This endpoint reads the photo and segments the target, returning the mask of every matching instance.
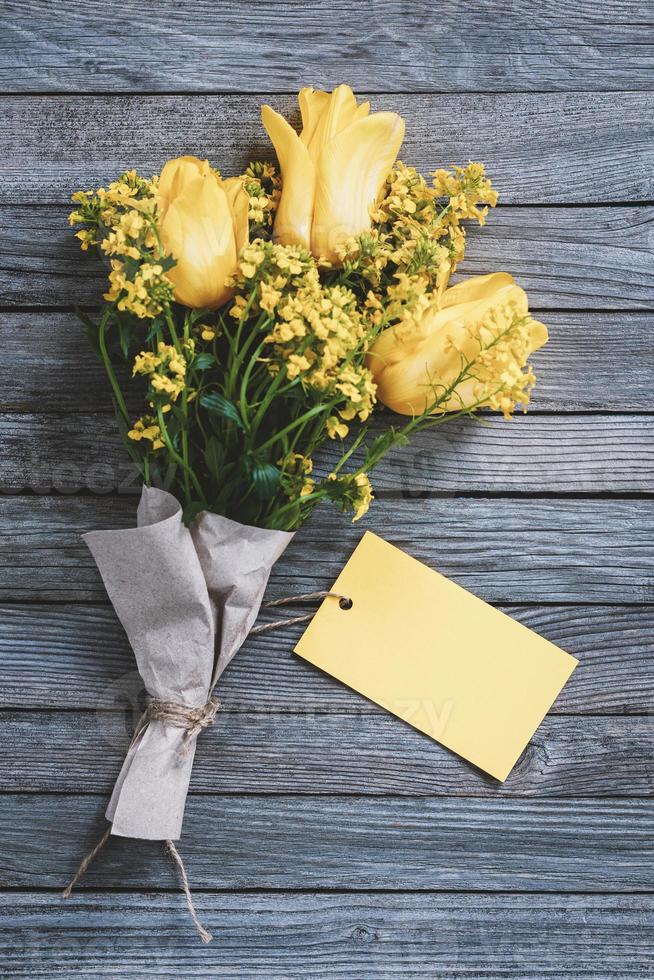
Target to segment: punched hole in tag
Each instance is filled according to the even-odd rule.
[[[343,597],[339,599],[339,608],[345,611],[349,610],[353,608],[353,601],[351,598]]]

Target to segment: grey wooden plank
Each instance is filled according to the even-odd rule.
[[[539,381],[533,395],[531,411],[651,411],[654,382],[654,360],[651,356],[651,340],[654,329],[654,315],[641,313],[567,313],[542,314],[550,330],[550,342],[532,358]],[[4,357],[0,358],[0,412],[15,411],[29,413],[54,411],[58,413],[111,411],[110,389],[102,368],[90,349],[79,321],[74,313],[50,313],[38,311],[0,313],[0,340]],[[130,407],[138,413],[140,406],[135,392]]]
[[[654,593],[651,573],[654,545],[652,504],[647,500],[595,500],[590,507],[585,500],[461,499],[377,500],[365,519],[355,524],[326,504],[298,533],[271,575],[270,596],[290,595],[325,588],[333,582],[365,530],[372,530],[487,600],[495,602],[591,602],[595,603],[652,602]],[[0,498],[0,601],[27,600],[75,601],[105,599],[104,589],[91,557],[79,536],[86,530],[134,526],[135,500],[123,497],[34,497]]]
[[[654,901],[651,896],[420,894],[197,894],[194,901],[216,940],[208,947],[202,946],[190,924],[181,894],[79,894],[64,902],[58,895],[31,893],[0,896],[0,955],[10,976],[39,980],[102,977],[118,980],[137,977],[178,977],[295,980],[381,980],[433,977],[535,980],[554,977],[564,980],[622,980],[628,978],[649,979],[654,963]]]
[[[142,686],[128,641],[112,609],[105,605],[4,605],[0,606],[0,703],[7,708],[109,709],[126,707],[141,696]],[[654,661],[651,655],[651,637],[654,632],[654,607],[608,606],[531,606],[501,606],[505,612],[577,657],[581,662],[552,708],[554,714],[631,714],[654,713]],[[219,682],[218,694],[224,706],[231,710],[263,713],[282,709],[307,711],[376,712],[375,705],[353,696],[348,688],[291,654],[301,627],[288,627],[248,640]]]
[[[651,272],[654,256],[654,208],[645,206],[622,207],[523,207],[501,206],[491,213],[485,228],[469,227],[466,261],[460,267],[461,275],[482,274],[498,269],[510,271],[529,293],[532,308],[654,309],[654,289]],[[7,207],[0,209],[0,224],[4,227],[0,247],[0,303],[9,306],[48,306],[97,305],[105,288],[106,271],[99,258],[81,253],[67,220],[67,206]]]
[[[473,7],[459,0],[440,5],[437,18],[429,4],[373,0],[366,4],[334,0],[302,5],[300,17],[283,2],[253,3],[162,0],[154,13],[138,2],[123,3],[119,20],[109,17],[101,0],[79,0],[56,11],[48,2],[5,2],[0,62],[0,90],[7,92],[62,91],[251,91],[253,87],[270,92],[292,91],[308,83],[330,87],[345,79],[355,86],[398,91],[486,91],[639,89],[649,91],[654,54],[648,37],[653,25],[648,5],[611,0],[598,6],[585,0],[572,8],[560,0],[548,4],[547,10],[526,0],[511,3],[510,17],[502,16],[493,0],[481,0]],[[354,18],[365,17],[365,41],[350,29]]]
[[[271,575],[270,596],[291,595],[330,586],[366,528],[374,531],[490,602],[651,602],[654,598],[651,572],[654,546],[652,506],[648,500],[595,500],[590,508],[585,500],[458,499],[377,500],[366,518],[354,525],[334,508],[323,506],[296,536]],[[91,557],[79,536],[86,530],[134,526],[135,500],[124,497],[34,497],[0,498],[0,601],[33,600],[69,601],[105,599],[104,589]]]
[[[390,491],[410,496],[423,492],[599,493],[654,492],[654,430],[650,416],[558,415],[518,415],[509,423],[494,415],[479,421],[461,419],[445,423],[418,435],[410,444],[390,454],[375,471],[375,484],[379,493]],[[121,442],[113,415],[94,413],[47,415],[0,413],[0,491],[4,493],[29,492],[42,493],[139,493],[139,477]],[[316,473],[330,472],[343,450],[331,441],[316,457]],[[372,427],[370,438],[389,424],[389,416],[381,416]]]
[[[649,201],[654,197],[654,94],[644,93],[575,93],[540,95],[374,95],[374,108],[398,111],[407,118],[407,136],[400,156],[426,173],[438,166],[483,159],[505,204]],[[248,95],[196,96],[50,96],[37,99],[10,95],[3,100],[5,150],[0,171],[0,204],[63,202],[79,186],[96,186],[131,166],[145,174],[160,170],[166,159],[188,152],[208,156],[226,174],[238,171],[249,159],[271,154],[260,120],[261,96]],[[286,113],[296,112],[291,96],[276,96],[269,101]]]
[[[193,796],[188,800],[181,846],[196,889],[380,889],[567,892],[652,891],[654,884],[654,802],[646,800],[555,801],[430,799],[287,796],[210,796]],[[3,843],[2,888],[58,888],[76,870],[79,857],[93,847],[106,827],[102,797],[13,794],[2,796],[0,827]],[[176,869],[161,854],[161,843],[113,839],[82,880],[80,888],[170,889],[176,887]]]
[[[221,710],[213,727],[204,734],[194,762],[191,790],[196,793],[289,793],[371,795],[574,798],[611,797],[651,797],[654,793],[654,746],[652,717],[548,716],[537,731],[504,784],[469,765],[428,737],[384,711],[354,713],[290,712],[282,705],[265,713]],[[1,712],[0,723],[3,751],[0,757],[0,790],[22,792],[109,792],[119,771],[139,709],[130,712],[103,711],[91,712]]]

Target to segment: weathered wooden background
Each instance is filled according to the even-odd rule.
[[[653,4],[618,0],[409,3],[402,0],[237,3],[231,0],[4,2],[0,12],[1,159],[0,168],[0,651],[0,976],[7,977],[517,978],[651,977],[654,970],[654,591],[653,281],[654,179]],[[74,246],[66,221],[68,194],[134,165],[148,173],[182,151],[208,155],[227,173],[266,149],[257,109],[264,98],[287,110],[302,83],[331,87],[344,79],[408,119],[404,158],[425,168],[484,159],[502,197],[485,233],[471,235],[467,272],[508,269],[529,289],[533,306],[551,328],[551,344],[536,357],[540,382],[530,414],[513,422],[440,429],[387,463],[376,479],[380,499],[365,523],[578,656],[582,664],[504,786],[495,782],[292,656],[295,631],[250,641],[223,679],[225,709],[199,749],[181,847],[214,943],[202,948],[190,927],[174,873],[156,846],[113,840],[67,904],[58,892],[103,826],[102,812],[125,747],[130,704],[139,692],[132,657],[79,532],[132,522],[135,489],[115,438],[106,387],[71,310],[97,305],[104,272]],[[301,532],[272,577],[271,593],[327,587],[361,533],[326,510]]]

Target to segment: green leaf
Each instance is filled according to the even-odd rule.
[[[176,260],[171,256],[164,256],[158,260],[158,264],[160,264],[164,272],[168,271],[172,268],[177,264]]]
[[[222,395],[216,392],[202,394],[199,400],[201,405],[211,413],[221,416],[231,421],[240,428],[244,428],[243,423],[239,414],[238,410],[234,404]]]
[[[151,322],[150,327],[146,335],[145,340],[146,344],[150,342],[157,334],[158,331],[164,326],[164,322],[163,318],[159,317],[154,317]]]
[[[215,312],[206,308],[199,308],[191,310],[186,314],[188,319],[189,324],[192,326],[200,319],[205,318],[207,315],[210,316]]]
[[[275,494],[279,486],[281,472],[275,465],[268,463],[255,463],[252,468],[251,475],[257,497],[261,500],[270,500]]]
[[[193,361],[192,368],[199,370],[204,370],[212,366],[216,363],[216,359],[214,355],[207,352],[204,352],[197,355]]]
[[[209,471],[214,477],[219,478],[222,474],[225,458],[224,449],[219,439],[215,436],[211,436],[204,450],[204,459]]]
[[[98,325],[91,320],[81,309],[75,307],[75,313],[83,325],[84,331],[88,341],[93,351],[101,362],[102,358],[98,340]]]
[[[121,351],[126,361],[128,358],[131,339],[131,331],[128,325],[120,319],[118,322],[119,342]]]

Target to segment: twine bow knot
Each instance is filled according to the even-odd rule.
[[[180,755],[186,755],[194,739],[203,731],[212,725],[220,706],[220,701],[211,697],[204,705],[195,707],[188,707],[175,702],[154,698],[150,699],[138,726],[139,732],[151,721],[159,721],[170,726],[184,729],[183,743],[180,749]]]

